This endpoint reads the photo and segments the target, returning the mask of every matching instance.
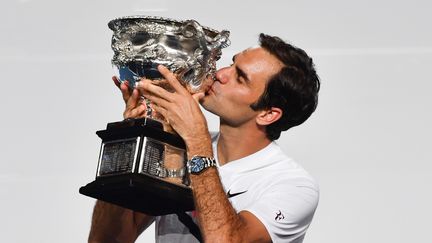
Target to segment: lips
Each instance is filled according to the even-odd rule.
[[[212,90],[211,88],[208,92],[208,94],[214,94],[213,88]]]
[[[213,85],[215,84],[215,80],[213,78],[209,77],[207,77],[204,82],[203,85],[204,83],[203,87],[203,91],[204,91],[206,95],[210,93],[214,93]]]
[[[214,82],[213,85],[211,85],[206,93],[207,94],[216,94],[216,91],[214,91],[218,88],[215,87],[216,82]]]
[[[212,92],[213,92],[211,88],[212,87],[208,88],[205,92],[206,97],[208,95]]]

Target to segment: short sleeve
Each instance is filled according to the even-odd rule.
[[[301,242],[304,237],[305,233],[311,222],[318,203],[319,195],[319,191],[318,186],[313,183],[308,183],[293,185],[289,183],[280,182],[275,185],[273,185],[266,191],[259,195],[257,199],[247,207],[243,209],[252,213],[263,223],[270,235],[273,242],[296,243]]]

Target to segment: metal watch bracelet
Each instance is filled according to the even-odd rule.
[[[158,176],[162,178],[181,178],[185,175],[186,171],[186,168],[174,169],[160,168],[160,169],[158,172]]]

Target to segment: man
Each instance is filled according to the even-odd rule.
[[[205,159],[210,162],[203,170],[190,173],[191,186],[193,191],[196,210],[195,216],[205,242],[302,242],[317,206],[319,194],[317,185],[308,173],[292,160],[285,156],[277,144],[273,141],[279,138],[281,132],[302,123],[312,114],[316,107],[320,83],[312,62],[305,52],[284,42],[279,38],[260,34],[260,47],[246,49],[234,56],[232,65],[218,70],[213,84],[206,92],[191,95],[165,67],[160,66],[159,70],[175,91],[171,93],[145,80],[141,81],[133,92],[129,94],[127,85],[123,84],[119,85],[126,103],[125,118],[144,115],[145,108],[139,102],[139,98],[142,93],[155,104],[155,110],[164,116],[185,142],[188,159]],[[89,242],[134,242],[140,234],[155,218],[98,201],[95,207]],[[197,242],[175,215],[156,217],[156,226],[157,242]],[[199,107],[198,100],[204,108],[220,117],[220,132],[212,135],[208,131],[206,120]]]

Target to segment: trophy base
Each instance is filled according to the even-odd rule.
[[[194,207],[192,192],[190,188],[173,184],[144,174],[125,174],[99,178],[92,182],[80,188],[79,192],[84,195],[136,211],[155,216],[170,214],[181,212],[192,211]]]
[[[162,123],[149,118],[140,118],[138,119],[129,119],[119,122],[108,123],[106,130],[96,131],[102,141],[96,177],[94,181],[80,188],[79,192],[84,195],[121,206],[125,208],[155,216],[194,210],[192,191],[189,185],[188,177],[184,167],[185,155],[185,145],[180,136],[165,131]]]

